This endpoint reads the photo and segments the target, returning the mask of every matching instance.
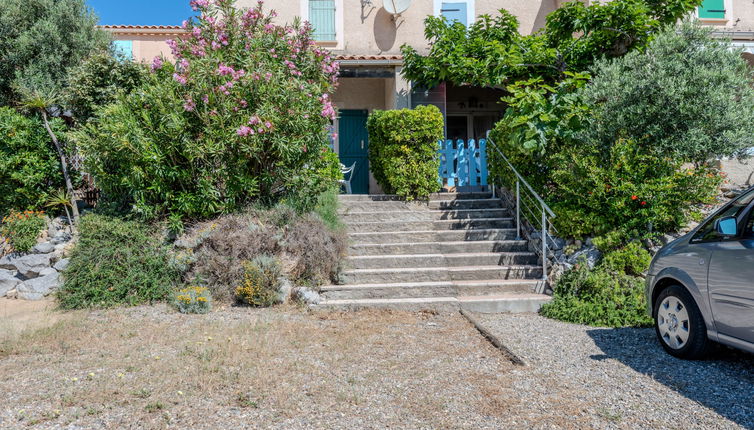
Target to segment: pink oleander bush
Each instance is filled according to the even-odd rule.
[[[174,64],[161,57],[155,58],[151,66],[152,72],[143,85],[100,111],[97,119],[73,135],[90,171],[107,197],[148,218],[167,217],[176,224],[234,211],[253,201],[269,203],[298,196],[316,196],[333,185],[337,177],[337,158],[329,154],[327,130],[336,114],[330,98],[336,86],[338,67],[326,50],[318,48],[312,39],[310,25],[297,22],[284,26],[273,24],[274,11],[266,12],[261,2],[251,9],[236,9],[234,0],[195,0],[190,3],[200,17],[183,22],[188,36],[169,42],[175,60]],[[311,210],[317,199],[310,199],[301,210]]]

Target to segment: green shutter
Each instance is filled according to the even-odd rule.
[[[335,0],[309,0],[309,20],[314,30],[314,39],[318,41],[336,41],[335,20]]]
[[[699,18],[706,19],[725,19],[725,0],[704,0],[702,4],[699,8]]]

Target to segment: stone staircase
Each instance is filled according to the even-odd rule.
[[[407,203],[389,195],[341,195],[341,215],[348,228],[351,244],[342,277],[343,284],[322,287],[323,300],[316,308],[353,308],[376,307],[410,310],[456,310],[460,308],[482,312],[522,312],[535,311],[551,297],[537,293],[543,289],[541,265],[536,254],[529,251],[527,241],[516,239],[515,221],[499,199],[493,199],[490,193],[440,193],[431,196],[429,203]]]

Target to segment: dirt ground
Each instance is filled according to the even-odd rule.
[[[513,365],[474,330],[465,319],[456,314],[361,312],[348,314],[311,312],[297,307],[258,310],[246,308],[223,308],[207,315],[182,315],[165,306],[73,313],[50,312],[47,306],[15,302],[3,305],[4,327],[0,339],[0,428],[404,428],[497,428],[508,419],[508,410],[516,402],[504,379]]]
[[[313,312],[297,307],[277,307],[272,309],[220,308],[207,315],[183,315],[164,305],[102,311],[58,312],[52,303],[0,302],[0,429],[91,429],[241,429],[252,428],[309,429],[531,429],[640,428],[740,428],[721,410],[698,403],[692,396],[673,391],[619,360],[589,360],[598,349],[584,326],[563,327],[535,315],[516,317],[484,316],[483,321],[526,358],[527,366],[514,365],[457,312],[444,314],[367,311],[344,313]],[[702,426],[681,426],[680,415],[664,414],[662,404],[639,407],[633,404],[647,387],[672,400],[675,413],[693,406],[692,422]],[[639,341],[649,342],[640,331],[632,351],[642,354]],[[647,359],[659,351],[649,348]]]

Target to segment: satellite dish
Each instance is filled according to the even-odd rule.
[[[406,11],[411,5],[411,0],[384,0],[383,6],[385,10],[389,13],[393,15],[399,15]]]

